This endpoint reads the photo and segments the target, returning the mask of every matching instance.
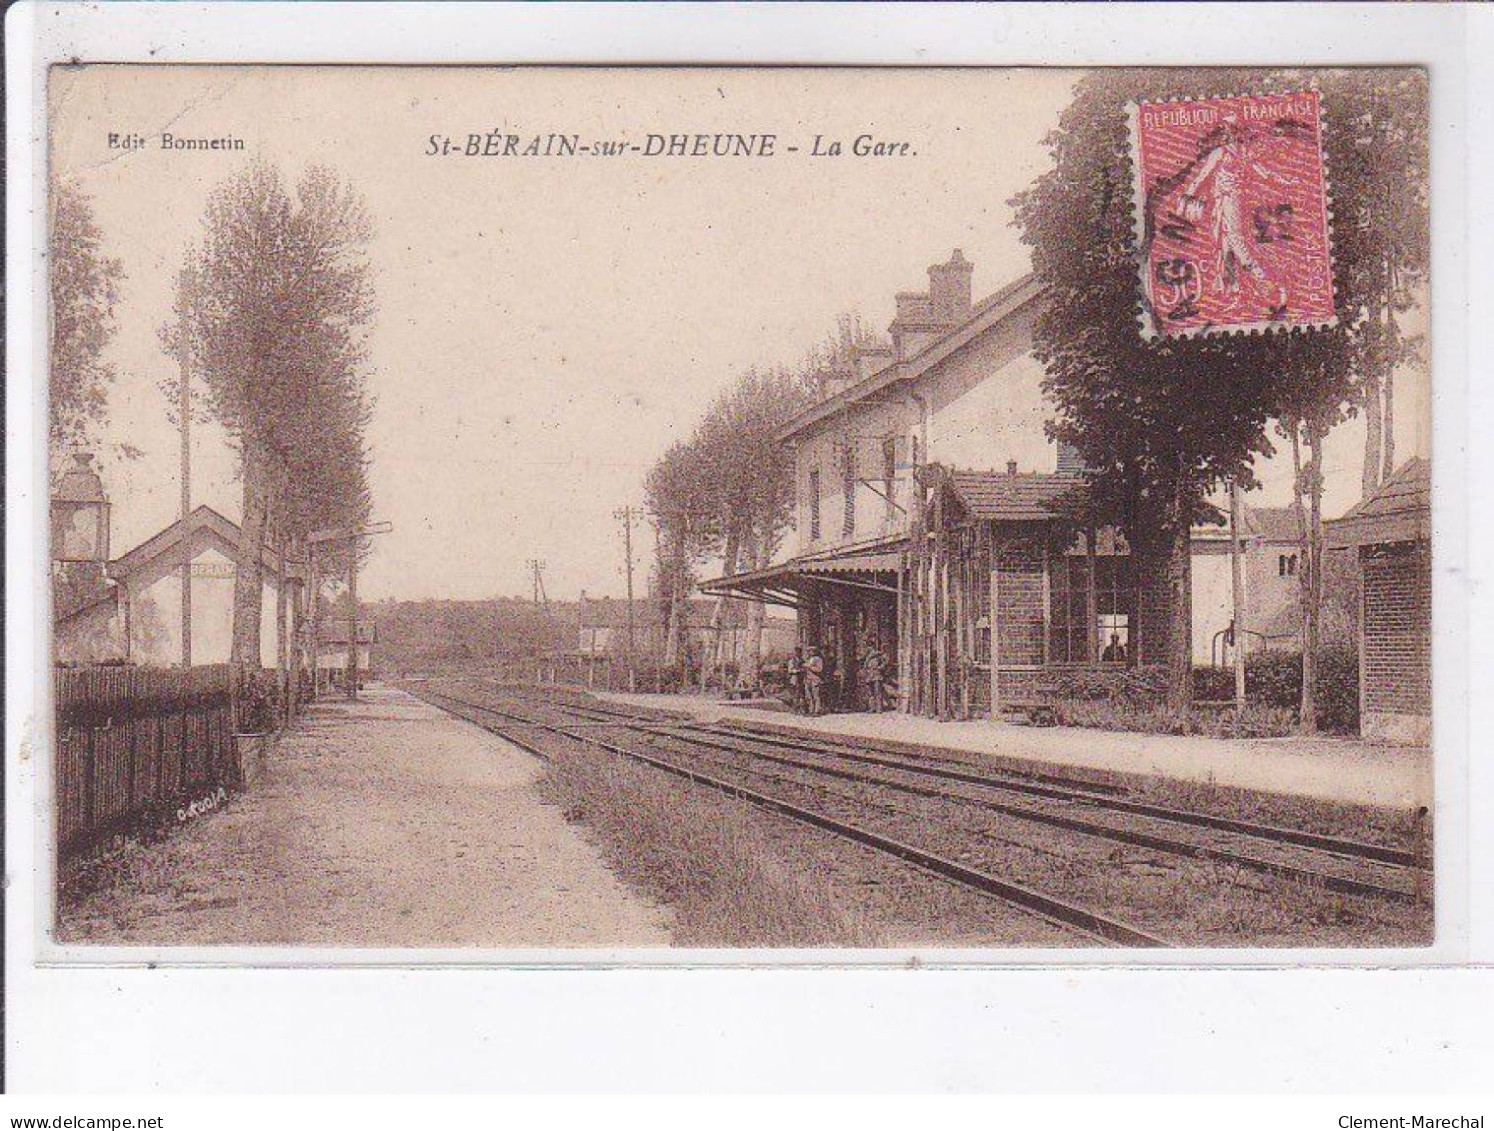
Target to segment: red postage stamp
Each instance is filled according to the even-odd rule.
[[[1321,142],[1321,103],[1317,91],[1133,104],[1130,108],[1138,230],[1142,253],[1143,333],[1150,338],[1333,324],[1334,306],[1327,182]]]

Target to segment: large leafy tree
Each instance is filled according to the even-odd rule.
[[[1329,71],[1318,79],[1330,117],[1325,143],[1333,192],[1336,275],[1354,303],[1354,328],[1363,382],[1360,400],[1367,424],[1361,490],[1367,495],[1395,470],[1394,414],[1396,370],[1421,360],[1421,340],[1405,332],[1402,325],[1423,294],[1429,265],[1429,117],[1427,73],[1417,68]]]
[[[274,167],[259,162],[221,184],[209,198],[201,246],[191,250],[179,283],[178,322],[166,331],[167,345],[185,354],[189,370],[205,387],[208,413],[224,427],[238,451],[243,489],[243,520],[234,598],[233,655],[240,663],[257,664],[260,653],[261,553],[272,522],[278,540],[302,537],[318,527],[349,525],[366,519],[369,507],[364,430],[371,410],[366,392],[366,331],[375,311],[366,248],[372,229],[360,197],[326,169],[312,168],[291,188]]]
[[[1352,405],[1355,390],[1356,330],[1365,296],[1341,285],[1335,293],[1338,329],[1146,341],[1138,330],[1140,252],[1133,211],[1126,104],[1139,100],[1204,97],[1276,89],[1303,77],[1254,71],[1104,71],[1083,78],[1048,142],[1053,167],[1013,201],[1036,274],[1048,286],[1050,301],[1035,330],[1035,352],[1048,368],[1044,386],[1057,408],[1053,435],[1078,447],[1093,472],[1092,486],[1099,517],[1124,525],[1138,562],[1137,578],[1163,578],[1161,589],[1143,596],[1139,646],[1143,658],[1162,660],[1169,669],[1169,703],[1183,708],[1191,698],[1191,524],[1211,511],[1208,496],[1228,480],[1252,487],[1251,465],[1256,456],[1273,454],[1268,425],[1284,412],[1325,429]],[[1324,101],[1330,135],[1340,110],[1330,97]]]
[[[120,260],[105,254],[103,239],[87,195],[74,182],[54,182],[50,193],[49,274],[51,305],[49,391],[50,406],[49,437],[54,451],[69,445],[86,445],[104,418],[108,390],[116,374],[106,357],[106,348],[115,331],[115,312],[123,270]]]

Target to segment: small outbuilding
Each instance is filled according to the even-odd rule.
[[[1432,705],[1431,662],[1432,615],[1431,484],[1429,461],[1419,458],[1409,461],[1374,492],[1340,518],[1324,524],[1328,549],[1357,552],[1361,582],[1359,629],[1360,679],[1360,731],[1364,737],[1396,742],[1424,744],[1430,741]]]
[[[316,672],[318,693],[333,687],[345,689],[349,655],[349,628],[343,616],[335,616],[331,623],[319,625],[317,633],[317,645]],[[378,642],[377,623],[360,619],[357,638],[357,658],[360,683],[377,675],[375,646]]]

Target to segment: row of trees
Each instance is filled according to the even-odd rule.
[[[1254,458],[1274,454],[1273,435],[1290,443],[1296,474],[1294,495],[1301,536],[1304,645],[1302,728],[1315,730],[1314,667],[1322,593],[1323,441],[1332,427],[1362,409],[1369,425],[1362,487],[1371,491],[1393,469],[1393,376],[1420,345],[1401,330],[1427,272],[1427,90],[1422,72],[1329,72],[1310,77],[1290,71],[1102,71],[1078,82],[1074,99],[1047,140],[1053,167],[1012,201],[1036,271],[1052,298],[1035,330],[1035,351],[1046,367],[1045,389],[1057,407],[1052,436],[1076,445],[1091,468],[1099,520],[1120,523],[1132,534],[1133,551],[1155,563],[1168,589],[1154,630],[1167,641],[1170,705],[1185,708],[1191,695],[1189,526],[1212,511],[1208,498],[1231,480],[1249,489]],[[1321,90],[1326,127],[1323,139],[1333,192],[1333,241],[1337,326],[1309,332],[1144,340],[1137,331],[1139,250],[1135,234],[1125,105],[1131,102],[1299,88],[1311,80]]]
[[[177,373],[160,384],[174,406],[185,378],[204,393],[194,417],[220,424],[238,453],[244,505],[234,603],[233,657],[246,664],[259,664],[263,554],[267,542],[295,554],[314,529],[364,523],[370,509],[365,431],[372,406],[366,391],[366,333],[374,308],[366,250],[372,227],[358,195],[325,169],[311,169],[292,187],[268,164],[256,164],[218,186],[208,201],[200,243],[188,249],[177,280],[174,318],[160,330],[163,346],[180,363]],[[106,352],[114,333],[123,265],[108,254],[89,199],[76,184],[61,181],[51,188],[49,233],[51,329],[49,437],[53,454],[96,444],[107,418],[108,393],[117,373]]]
[[[161,384],[175,405],[183,378],[205,391],[203,416],[220,424],[238,454],[242,493],[242,516],[233,608],[232,653],[236,663],[259,664],[264,549],[268,545],[299,557],[312,531],[365,523],[370,509],[365,432],[372,406],[366,387],[367,359],[366,332],[375,311],[367,249],[373,228],[359,195],[325,168],[311,168],[290,187],[275,167],[257,162],[218,186],[208,200],[200,243],[188,248],[177,280],[175,319],[160,329],[163,346],[181,361],[179,374]]]
[[[856,314],[840,317],[836,331],[792,366],[744,370],[713,402],[689,439],[675,444],[653,465],[645,480],[646,504],[657,534],[654,581],[667,631],[665,663],[678,666],[683,680],[689,659],[684,643],[689,598],[698,566],[709,560],[720,560],[723,575],[735,575],[769,565],[792,518],[794,491],[792,455],[773,437],[777,429],[821,395],[825,382],[853,374],[857,348],[881,343]],[[742,668],[744,681],[753,683],[760,658],[764,608],[759,602],[747,603],[747,646]],[[727,601],[716,602],[712,627],[719,626]],[[709,655],[702,660],[707,673],[719,666],[719,656]]]

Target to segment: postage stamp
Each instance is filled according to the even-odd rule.
[[[1151,338],[1332,324],[1335,319],[1327,180],[1321,140],[1321,101],[1318,91],[1133,104],[1130,108],[1136,199],[1142,254],[1143,333]]]

